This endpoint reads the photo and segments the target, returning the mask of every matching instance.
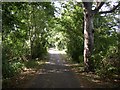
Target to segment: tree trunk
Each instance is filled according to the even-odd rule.
[[[92,53],[93,49],[94,45],[93,47],[94,43],[94,33],[93,22],[93,18],[96,13],[102,14],[109,13],[113,12],[114,11],[120,6],[120,2],[115,6],[111,9],[107,11],[103,11],[99,12],[99,10],[104,4],[104,2],[97,2],[98,6],[97,4],[97,8],[96,6],[94,10],[92,10],[92,8],[93,0],[90,1],[92,2],[84,2],[84,0],[81,1],[83,1],[84,9],[84,57],[85,71],[89,71],[88,72],[93,70],[93,60],[91,58]],[[90,0],[86,0],[88,1]]]
[[[93,21],[93,14],[87,11],[85,11],[84,14],[84,59],[85,71],[90,72],[88,71],[93,71],[92,62],[91,57],[93,49],[94,40],[94,36]]]

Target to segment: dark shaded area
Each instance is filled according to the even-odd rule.
[[[43,69],[41,69],[36,77],[32,80],[31,81],[27,86],[26,84],[26,88],[80,88],[80,84],[79,81],[76,76],[75,73],[73,73],[70,69],[70,67],[66,66],[65,62],[61,59],[59,54],[50,54],[50,58],[49,63],[48,61],[44,67],[43,65]]]

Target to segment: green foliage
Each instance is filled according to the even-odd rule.
[[[39,66],[39,62],[38,64],[37,60],[31,60],[33,61],[28,61],[24,62],[26,68],[37,68]]]
[[[3,69],[2,74],[3,74],[3,78],[9,78],[21,72],[21,71],[24,66],[24,64],[22,62],[18,61],[13,61],[11,62],[7,62],[3,63],[2,68]]]
[[[2,60],[3,60],[2,64],[3,68],[3,78],[6,78],[11,77],[15,75],[21,71],[24,65],[22,61],[25,60],[30,60],[38,58],[42,58],[47,52],[47,39],[48,35],[47,34],[49,25],[49,21],[54,17],[54,7],[51,2],[42,2],[30,3],[24,2],[26,3],[12,2],[3,2],[2,5],[2,18],[3,16],[2,25],[2,45],[3,43],[2,49],[3,53]]]
[[[105,18],[106,17],[100,16],[96,16],[95,19],[94,23],[95,23],[95,44],[93,53],[92,57],[93,63],[94,61],[94,66],[96,73],[98,73],[101,77],[106,78],[112,77],[112,75],[117,74],[119,74],[119,69],[120,71],[119,66],[120,65],[119,58],[120,58],[119,53],[119,44],[118,46],[119,38],[118,40],[119,36],[119,33],[116,33],[114,30],[113,32],[111,27],[110,29],[109,26],[107,26],[109,20],[109,24],[110,22],[109,16]],[[97,23],[95,22],[99,22],[100,23]],[[98,25],[101,24],[101,26]],[[99,20],[97,19],[100,18]],[[112,23],[112,18],[111,21]],[[96,21],[97,20],[99,21]]]
[[[120,37],[119,33],[116,33],[116,29],[113,27],[117,25],[118,18],[114,15],[119,12],[118,10],[116,13],[113,13],[105,15],[98,15],[100,14],[95,15],[94,20],[94,48],[93,53],[91,57],[91,61],[95,70],[95,72],[99,74],[102,77],[109,77],[115,74],[119,74],[120,68],[119,70],[120,61],[119,63],[120,55]],[[60,19],[58,19],[59,24],[61,25],[61,29],[60,29],[64,34],[66,45],[67,53],[72,60],[81,63],[83,63],[83,53],[84,47],[83,42],[83,8],[81,8],[82,4],[73,2],[69,1],[71,2],[63,3],[62,4],[63,10],[62,15]]]
[[[68,55],[73,59],[73,61],[79,62],[83,62],[83,9],[76,4],[77,3],[69,2],[72,4],[67,3],[69,4],[64,4],[63,7],[65,7],[63,14],[62,12],[62,17],[60,23],[61,21],[61,24],[64,28],[63,32],[65,33],[65,37],[68,39],[66,39],[67,47],[66,45]]]
[[[60,50],[66,49],[66,51],[68,55],[72,60],[76,62],[83,63],[84,40],[83,31],[83,13],[84,11],[82,7],[82,3],[80,1],[79,3],[70,1],[69,2],[63,3],[61,5],[63,10],[61,14],[61,17],[54,17],[55,8],[51,2],[22,3],[14,2],[3,2],[2,5],[2,19],[3,17],[2,24],[2,49],[3,55],[2,53],[3,78],[6,78],[11,77],[15,75],[21,71],[23,67],[27,66],[28,67],[33,67],[39,64],[32,62],[37,58],[41,58],[46,55],[47,51],[47,49],[51,47],[55,47],[59,49]],[[119,74],[120,70],[120,66],[119,68],[120,63],[119,58],[120,60],[120,34],[114,31],[116,30],[113,27],[118,24],[117,23],[119,19],[115,17],[115,13],[111,13],[113,14],[103,15],[104,16],[96,15],[94,19],[94,30],[95,28],[94,37],[94,48],[93,53],[91,57],[91,60],[95,70],[99,75],[105,78],[107,76],[112,76],[112,74]],[[28,60],[28,62],[24,63],[23,64],[22,60]],[[116,11],[117,14],[120,11]],[[25,57],[25,59],[22,58]]]

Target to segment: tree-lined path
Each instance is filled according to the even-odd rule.
[[[54,49],[50,49],[49,52],[50,56],[49,54],[50,58],[48,62],[46,62],[46,63],[43,67],[39,72],[39,74],[26,85],[26,88],[80,88],[80,84],[79,81],[74,72],[72,72],[65,62],[63,57],[59,54],[62,52],[57,51]]]
[[[30,2],[1,2],[0,9],[1,12],[2,32],[0,32],[0,45],[2,61],[1,69],[2,73],[2,88],[54,88],[98,88],[105,87],[103,88],[110,87],[120,87],[120,1],[118,0],[114,2],[107,0],[104,2],[96,0],[91,0],[91,2],[84,2],[84,0],[80,0],[83,2],[80,2],[77,0],[58,1],[46,2],[43,0],[43,2],[34,2],[34,0],[30,0]],[[66,53],[66,54],[62,52],[63,49]]]

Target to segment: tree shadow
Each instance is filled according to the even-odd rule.
[[[80,84],[79,81],[76,76],[75,73],[73,73],[70,69],[70,67],[66,65],[67,63],[63,60],[61,59],[65,59],[60,57],[61,53],[58,53],[60,52],[56,50],[55,52],[49,53],[49,57],[50,57],[49,61],[47,62],[46,63],[43,67],[43,68],[38,71],[40,72],[38,72],[36,77],[32,80],[31,81],[28,85],[27,88],[29,87],[30,88],[80,88]]]

